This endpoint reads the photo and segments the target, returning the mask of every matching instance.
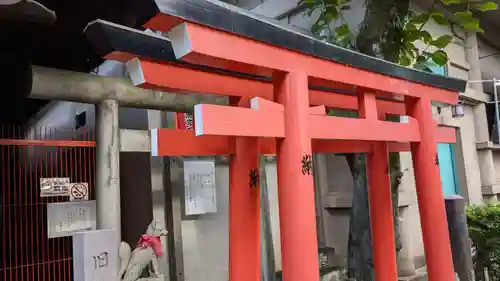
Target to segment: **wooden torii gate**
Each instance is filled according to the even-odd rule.
[[[167,91],[194,92],[230,96],[230,106],[199,104],[194,107],[195,132],[160,128],[151,131],[152,151],[155,156],[230,155],[230,242],[229,281],[260,281],[259,238],[258,154],[277,154],[279,203],[283,281],[319,280],[317,239],[315,218],[312,153],[339,152],[368,152],[367,164],[375,273],[376,280],[397,281],[396,259],[388,164],[388,151],[411,151],[414,165],[418,199],[429,281],[451,281],[455,279],[436,152],[436,142],[455,142],[455,132],[453,128],[438,127],[432,118],[431,101],[455,105],[458,101],[457,91],[464,91],[465,82],[408,69],[322,43],[300,34],[282,35],[287,31],[259,19],[209,1],[193,1],[198,5],[193,6],[187,1],[169,1],[145,26],[168,33],[170,41],[158,43],[158,37],[153,42],[161,47],[154,58],[142,49],[136,54],[130,52],[134,47],[121,43],[122,49],[117,47],[105,54],[106,58],[127,62],[131,78],[136,86]],[[327,116],[326,109],[331,107],[358,110],[359,118],[346,118]],[[355,96],[313,89],[309,86],[316,86],[355,91]],[[385,115],[409,115],[407,123],[385,122]],[[272,77],[271,81],[239,75],[234,72]],[[271,38],[274,34],[290,46],[285,48]],[[326,58],[327,49],[341,55],[336,58]],[[400,96],[402,101],[388,101],[380,98]],[[250,21],[255,29],[244,29],[244,20]],[[169,46],[175,55],[175,60],[168,57]],[[306,42],[313,42],[314,48],[308,50]],[[300,42],[285,40],[296,37]]]

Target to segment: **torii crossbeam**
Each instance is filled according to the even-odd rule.
[[[125,31],[114,25],[98,21],[86,28],[89,38],[106,37],[107,46],[95,41],[105,57],[126,62],[134,85],[141,87],[189,93],[194,92],[229,96],[230,106],[197,105],[194,110],[195,133],[186,130],[152,129],[152,151],[154,156],[191,155],[231,155],[230,170],[230,223],[229,281],[260,281],[259,246],[259,210],[258,183],[249,179],[258,169],[258,154],[277,154],[283,281],[319,281],[317,240],[315,218],[312,153],[327,152],[368,152],[367,162],[375,273],[376,280],[397,281],[397,275],[388,163],[388,151],[412,151],[429,281],[451,281],[455,279],[438,167],[435,163],[437,142],[456,142],[454,129],[437,126],[432,118],[431,101],[455,105],[458,101],[457,92],[465,90],[465,82],[406,68],[352,52],[317,40],[217,2],[196,0],[156,0],[158,10],[145,26],[168,33],[169,39],[152,36],[136,31]],[[358,118],[342,118],[325,115],[327,108],[342,108],[358,111]],[[385,115],[409,115],[407,123],[387,122]],[[134,37],[149,48],[128,43]],[[400,100],[386,99],[397,95]]]

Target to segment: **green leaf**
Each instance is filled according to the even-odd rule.
[[[314,12],[318,9],[318,6],[313,5],[309,7],[305,10],[304,14],[308,17],[311,17]]]
[[[427,58],[425,55],[420,55],[418,56],[416,61],[419,63],[427,62],[428,59]]]
[[[442,66],[446,64],[447,63],[449,59],[447,53],[441,50],[439,50],[430,54],[430,56],[433,62],[437,64],[438,66]]]
[[[455,12],[454,15],[458,18],[461,23],[464,23],[472,20],[473,18],[473,14],[472,12],[467,10],[468,11]]]
[[[340,42],[342,46],[347,48],[352,42],[351,37],[349,36],[345,36],[341,38],[340,37],[339,42]]]
[[[336,33],[338,37],[344,37],[350,35],[350,30],[347,24],[344,24],[336,28],[335,29],[335,33]]]
[[[338,9],[334,6],[327,6],[326,10],[322,13],[320,17],[322,17],[326,22],[330,22],[337,19],[339,15],[339,13]]]
[[[416,30],[412,31],[408,31],[407,36],[406,38],[408,42],[413,42],[418,40],[422,40],[423,42],[428,43],[432,41],[432,36],[427,31],[423,30]]]
[[[421,14],[413,16],[410,20],[411,23],[416,24],[422,24],[428,21],[429,15],[426,13],[423,14]]]
[[[323,21],[322,20],[318,20],[313,24],[311,28],[311,32],[316,35],[319,35],[321,32],[323,30],[329,26],[325,25]]]
[[[480,4],[476,5],[476,9],[483,12],[495,10],[499,9],[498,8],[498,4],[494,2],[487,2]]]
[[[338,14],[338,10],[337,7],[339,6],[335,5],[328,5],[327,7],[326,5],[325,13],[327,14],[329,13]]]
[[[302,0],[299,2],[299,6],[301,4],[305,4],[309,7],[313,7],[319,4],[317,1],[318,0]]]
[[[436,39],[431,41],[429,44],[436,47],[437,48],[441,49],[446,47],[449,43],[450,44],[453,39],[453,36],[449,35],[443,35]]]
[[[462,1],[458,0],[441,0],[441,2],[445,5],[459,4]]]
[[[417,28],[415,24],[409,22],[409,24],[408,22],[405,26],[405,31],[413,31],[417,30]]]
[[[470,31],[481,32],[481,33],[485,31],[480,27],[479,19],[473,18],[473,19],[469,21],[462,24],[462,27],[467,30]]]
[[[441,0],[441,3],[445,4],[447,6],[455,4],[459,4],[463,1],[459,0]]]
[[[409,53],[412,54],[413,57],[415,57],[415,55],[418,50],[418,49],[414,44],[413,42],[406,42],[404,45],[404,51]]]
[[[432,41],[432,37],[429,32],[425,31],[426,30],[422,30],[420,31],[419,32],[419,37],[422,41],[426,43],[430,43]]]
[[[411,59],[409,57],[402,55],[404,56],[401,56],[399,60],[399,64],[404,65],[402,66],[407,66],[411,65]]]
[[[459,12],[454,13],[462,27],[468,31],[483,32],[485,31],[480,27],[479,19],[474,17],[472,12],[468,10],[467,11]]]
[[[433,20],[440,25],[448,25],[449,23],[447,19],[445,17],[443,13],[439,12],[432,12],[430,15]]]

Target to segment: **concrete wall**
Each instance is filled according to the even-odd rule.
[[[493,47],[479,38],[478,43],[481,67],[481,72],[483,76],[483,79],[490,79],[494,77],[500,78],[500,71],[499,67],[500,63],[500,56],[498,54],[498,50]],[[492,88],[491,83],[484,83],[485,92],[492,94]]]
[[[498,50],[489,45],[485,42],[479,39],[478,41],[481,69],[481,73],[484,79],[500,78],[500,58],[498,55]],[[483,153],[491,153],[493,158],[494,168],[494,181],[492,186],[485,188],[483,186],[485,199],[489,202],[498,200],[498,193],[500,193],[500,146],[490,143],[487,148],[483,149]],[[493,95],[494,91],[492,82],[483,83],[484,90],[488,95],[489,100],[494,100]]]
[[[493,154],[494,159],[495,169],[496,173],[495,178],[497,182],[500,182],[500,153],[499,151],[495,151]]]
[[[186,220],[182,222],[182,229],[185,281],[195,281],[199,280],[210,281],[215,281],[228,280],[228,226],[229,207],[228,203],[229,195],[229,188],[228,184],[229,174],[229,169],[227,164],[216,164],[216,171],[217,213],[213,214],[202,215],[193,220]],[[269,192],[270,207],[272,222],[272,229],[274,238],[273,242],[276,252],[279,253],[280,246],[279,241],[279,222],[277,204],[277,188],[276,166],[273,162],[266,165],[267,181]],[[279,271],[281,268],[281,258],[279,254],[276,254],[276,265]]]
[[[328,154],[317,156],[318,160],[315,177],[318,177],[316,190],[320,192],[322,200],[320,208],[321,212],[320,217],[324,226],[324,242],[326,246],[335,248],[335,263],[344,267],[347,263],[347,244],[349,232],[349,210],[352,204],[352,193],[354,186],[353,180],[346,158],[343,156]]]
[[[182,231],[185,281],[205,280],[209,281],[228,280],[228,204],[229,188],[228,184],[229,170],[227,165],[217,165],[216,172],[216,183],[217,213],[199,216],[196,220],[182,221]]]
[[[461,148],[457,149],[457,161],[462,160],[464,165],[457,165],[457,172],[459,176],[459,186],[461,195],[467,198],[470,204],[480,204],[483,202],[481,188],[481,178],[480,176],[481,172],[477,153],[475,136],[471,131],[474,127],[473,108],[470,106],[465,106],[465,116],[460,121],[459,139],[460,139]],[[464,176],[465,178],[465,187],[464,184]]]

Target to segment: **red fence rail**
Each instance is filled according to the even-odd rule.
[[[37,280],[64,281],[73,281],[72,248],[72,242],[71,237],[54,238],[49,239],[47,235],[47,204],[69,201],[69,197],[40,197],[40,178],[63,177],[69,177],[71,182],[89,182],[89,198],[94,200],[95,172],[95,144],[93,131],[82,128],[79,131],[47,127],[24,130],[18,127],[2,126],[0,130],[0,151],[1,169],[0,192],[1,202],[0,217],[1,221],[0,238],[0,279],[8,281],[33,281]]]

